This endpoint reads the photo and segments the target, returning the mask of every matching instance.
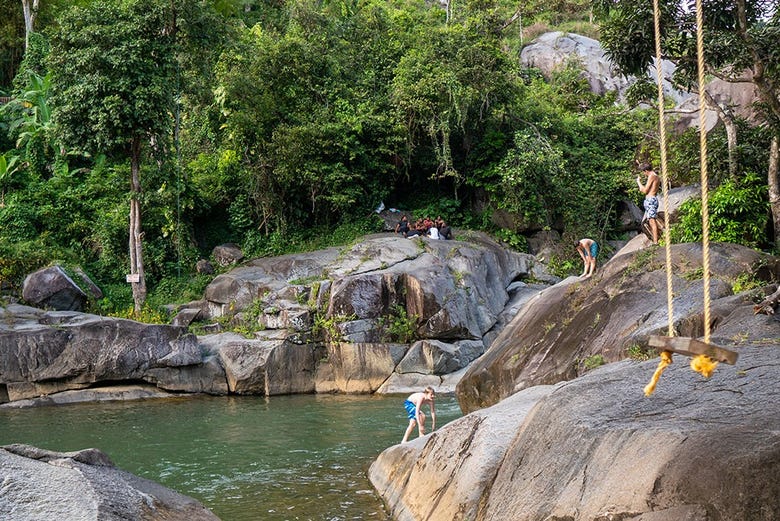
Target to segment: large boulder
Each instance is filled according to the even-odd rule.
[[[330,248],[316,252],[286,255],[277,257],[255,259],[216,277],[207,287],[204,294],[205,306],[204,313],[210,317],[220,317],[249,308],[256,300],[262,298],[269,301],[282,294],[298,281],[305,281],[311,284],[326,278],[326,268],[331,265],[339,258],[339,248]],[[295,297],[287,293],[288,298]]]
[[[731,82],[718,78],[714,78],[706,84],[706,90],[715,102],[738,118],[744,119],[755,125],[761,122],[760,112],[756,110],[756,102],[759,98],[756,86],[750,81]],[[699,125],[698,110],[698,96],[691,96],[678,106],[681,114],[675,125],[677,131]],[[712,127],[717,121],[718,115],[709,109],[706,116],[708,129]],[[749,77],[753,74],[749,70],[745,72],[745,77]]]
[[[103,317],[75,312],[48,312],[35,308],[13,304],[0,308],[0,387],[9,401],[25,399],[67,390],[83,389],[102,382],[129,382],[147,381],[169,390],[193,392],[224,393],[224,371],[205,360],[196,337],[181,328],[163,325],[146,324],[129,320]]]
[[[25,301],[33,306],[57,310],[74,311],[82,311],[87,303],[88,295],[65,271],[61,266],[55,265],[37,271],[28,275],[24,280],[22,296]],[[90,281],[91,287],[97,287]]]
[[[780,377],[777,340],[779,324],[770,316],[752,314],[752,303],[744,300],[725,321],[728,332],[739,331],[736,344],[720,337],[721,345],[739,352],[737,367],[719,365],[710,380],[691,371],[683,357],[675,356],[675,362],[662,376],[653,396],[643,397],[643,389],[656,368],[657,360],[638,362],[627,360],[607,365],[553,389],[543,387],[537,405],[528,412],[528,395],[539,387],[528,388],[487,409],[476,411],[419,440],[386,449],[369,469],[369,477],[396,520],[441,519],[480,521],[511,519],[516,521],[559,520],[711,521],[715,519],[771,520],[780,518],[780,402],[776,398],[776,383]],[[772,330],[774,337],[761,337]]]
[[[629,352],[647,344],[649,335],[665,334],[667,326],[666,278],[664,248],[645,248],[626,253],[619,252],[590,279],[570,278],[557,285],[544,290],[537,298],[531,299],[493,343],[484,355],[472,364],[457,386],[458,398],[464,413],[493,404],[521,389],[540,384],[551,384],[575,378],[594,364],[627,358]],[[780,260],[737,245],[713,243],[710,248],[711,295],[718,313],[711,317],[716,330],[723,317],[732,312],[737,302],[728,299],[732,294],[732,284],[740,275],[749,274],[768,279],[780,277]],[[697,337],[702,335],[703,305],[702,253],[701,244],[678,244],[671,247],[674,300],[674,326],[679,335]]]
[[[322,392],[370,393],[375,392],[392,374],[408,349],[407,345],[403,344],[385,343],[376,344],[368,343],[364,344],[332,343],[327,346],[327,356],[318,367],[316,375],[316,392]]]
[[[506,288],[516,278],[544,275],[530,255],[510,252],[483,234],[475,233],[468,236],[466,241],[444,241],[425,239],[408,239],[393,235],[369,237],[345,250],[334,248],[314,252],[253,260],[216,278],[206,289],[204,296],[211,317],[234,314],[261,302],[274,311],[299,307],[302,300],[317,306],[322,305],[328,317],[343,317],[341,321],[373,319],[389,314],[395,306],[402,306],[410,316],[415,315],[420,319],[420,333],[426,338],[478,338],[493,325],[508,299]],[[263,318],[265,327],[272,327],[272,322]]]
[[[317,368],[327,356],[324,344],[317,342],[293,342],[296,337],[283,330],[261,331],[248,338],[236,333],[219,333],[197,337],[178,327],[155,325],[70,312],[50,312],[13,304],[0,309],[0,402],[36,404],[70,403],[91,399],[97,400],[145,398],[167,394],[155,394],[144,388],[135,393],[129,391],[138,383],[145,382],[166,391],[223,395],[228,393],[271,395],[315,392]],[[119,386],[123,381],[127,391],[113,387],[107,393],[105,385]]]
[[[329,316],[353,316],[357,319],[374,318],[392,313],[394,306],[402,306],[408,317],[418,317],[417,333],[420,338],[447,340],[480,339],[495,323],[509,298],[506,289],[513,280],[532,275],[535,261],[530,255],[513,253],[500,246],[482,234],[474,234],[465,241],[446,241],[422,239],[384,238],[367,241],[353,248],[340,265],[356,265],[346,275],[334,281],[331,291],[328,312]],[[358,266],[356,261],[349,262],[349,257],[364,259]]]
[[[388,355],[387,346],[414,338],[433,342],[427,345],[460,346],[445,356],[438,356],[437,368],[422,371],[442,377],[442,366],[457,372],[485,348],[475,348],[477,342],[488,345],[507,321],[506,308],[516,309],[516,300],[510,298],[508,287],[523,278],[553,281],[531,255],[510,252],[483,233],[462,233],[463,240],[442,241],[425,238],[407,239],[397,235],[373,235],[344,249],[332,248],[319,251],[253,260],[217,277],[206,289],[203,303],[190,303],[202,318],[229,320],[265,330],[280,330],[305,339],[311,333],[330,344],[327,356],[322,356],[316,370],[315,387],[318,391],[374,392],[393,374],[408,374],[411,387],[419,382],[406,361],[400,371],[394,371],[409,346],[398,357],[396,348]],[[525,294],[539,293],[541,286],[535,286]],[[228,371],[231,364],[223,357],[222,361]],[[393,330],[392,324],[405,331]],[[258,381],[252,388],[262,387]]]
[[[223,333],[203,336],[199,340],[201,348],[206,352],[215,354],[218,358],[226,376],[229,393],[239,394],[274,395],[308,393],[314,392],[315,388],[314,374],[318,363],[325,353],[324,347],[319,344],[308,344],[300,345],[290,342],[284,332],[276,331],[260,332],[253,338],[247,338],[234,333]]]
[[[238,245],[230,243],[226,243],[215,247],[212,251],[212,257],[216,262],[219,265],[223,267],[235,264],[239,262],[244,258],[244,254]]]
[[[708,521],[715,519],[777,519],[780,511],[780,413],[773,383],[780,375],[776,362],[777,346],[766,345],[738,350],[742,358],[738,368],[720,368],[716,376],[705,382],[682,363],[663,376],[656,394],[646,400],[640,392],[654,368],[654,361],[638,364],[624,361],[565,386],[542,402],[509,448],[478,519],[500,519],[512,517],[518,521],[545,518],[595,519],[601,516],[666,520]]]
[[[538,386],[518,393],[490,408],[475,412],[451,423],[441,430],[406,443],[393,446],[382,452],[369,468],[368,477],[390,511],[396,521],[414,521],[420,519],[473,520],[477,513],[480,498],[492,485],[496,470],[505,456],[507,448],[530,411],[538,401],[552,391],[553,386]]]
[[[443,375],[455,372],[466,367],[484,352],[484,344],[478,340],[465,340],[449,343],[436,340],[422,340],[414,343],[401,361],[394,370],[399,373],[410,373]]]
[[[581,35],[556,31],[544,33],[523,48],[520,59],[523,66],[537,68],[544,76],[548,78],[557,70],[572,62],[582,69],[582,74],[595,94],[601,95],[613,91],[619,99],[623,99],[628,88],[637,81],[635,77],[622,75],[606,54],[605,50],[598,41]],[[729,82],[716,78],[707,83],[706,89],[713,99],[723,107],[728,107],[736,116],[752,121],[756,121],[755,102],[758,98],[754,84],[747,82]],[[663,80],[662,84],[665,97],[677,106],[676,127],[678,131],[698,125],[698,99],[696,95],[676,88],[667,80]],[[668,60],[662,60],[662,78],[672,78],[676,66]],[[717,113],[712,110],[707,110],[706,118],[708,130],[712,129],[718,122]],[[656,68],[654,64],[648,68],[646,75],[648,80],[656,82]]]
[[[87,449],[76,452],[63,453],[53,452],[25,445],[9,445],[0,448],[0,509],[3,521],[50,521],[54,519],[89,521],[131,520],[140,521],[219,521],[217,517],[199,502],[153,482],[116,468],[105,454],[96,449]]]
[[[548,78],[556,69],[564,67],[568,63],[572,61],[582,67],[585,77],[594,93],[601,95],[611,91],[621,94],[627,89],[630,84],[628,80],[619,73],[616,66],[607,57],[605,51],[598,41],[588,37],[571,33],[555,32],[549,32],[541,35],[532,42],[524,47],[521,53],[521,61],[524,66],[538,69]]]

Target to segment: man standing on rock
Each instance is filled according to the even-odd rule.
[[[640,176],[637,176],[636,181],[640,191],[645,194],[644,205],[645,214],[643,220],[647,220],[651,231],[653,244],[658,244],[658,230],[659,228],[657,220],[659,204],[657,193],[660,183],[660,177],[653,171],[650,163],[643,163],[639,166],[640,172],[646,172],[647,177],[644,185],[642,184]]]
[[[435,392],[433,388],[429,386],[422,392],[417,392],[412,394],[405,400],[404,404],[409,420],[409,424],[402,440],[402,444],[406,442],[417,424],[419,436],[422,437],[425,433],[424,427],[425,417],[421,409],[424,404],[428,404],[432,420],[431,431],[435,430],[435,409],[434,404],[435,396]]]

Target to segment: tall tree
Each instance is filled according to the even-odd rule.
[[[23,12],[25,27],[25,48],[29,47],[29,42],[30,34],[34,32],[35,21],[38,14],[39,4],[39,0],[22,0]]]
[[[250,234],[251,227],[263,234],[286,230],[288,226],[334,223],[349,215],[364,214],[374,208],[400,177],[399,168],[403,131],[387,93],[407,29],[395,25],[394,13],[383,0],[361,3],[340,3],[289,2],[289,21],[281,33],[254,27],[222,55],[217,71],[221,145],[225,150],[219,163],[224,167],[231,156],[242,163],[222,186],[231,223]],[[218,195],[213,178],[219,169],[210,168],[203,180],[211,198]],[[244,195],[232,195],[239,189]]]
[[[121,155],[131,161],[129,239],[130,277],[136,314],[140,312],[146,297],[146,283],[144,275],[141,202],[142,188],[140,174],[143,148],[151,143],[160,144],[169,135],[172,123],[171,117],[175,94],[175,41],[170,3],[151,0],[128,0],[115,2],[100,0],[84,8],[74,8],[64,16],[52,39],[51,68],[53,79],[52,118],[63,141],[79,149]]]
[[[409,147],[420,146],[426,141],[430,142],[435,160],[431,179],[437,181],[449,181],[454,189],[454,196],[458,200],[458,189],[467,182],[469,157],[492,117],[502,115],[510,102],[519,95],[520,87],[516,68],[502,50],[499,35],[502,22],[496,18],[492,1],[472,1],[464,3],[446,25],[424,28],[417,33],[418,41],[398,62],[392,86],[392,96],[407,125]]]
[[[780,14],[777,1],[751,0],[736,0],[732,2],[706,1],[703,8],[704,30],[703,38],[707,74],[735,83],[751,83],[756,89],[758,106],[763,114],[765,123],[771,130],[770,157],[767,172],[775,245],[780,245],[780,182],[778,178],[780,161],[780,57],[780,47],[776,44],[780,36]],[[594,0],[601,21],[602,41],[612,58],[626,74],[643,74],[652,61],[655,52],[654,48],[652,3],[643,0]],[[660,0],[662,39],[661,46],[666,58],[677,63],[676,80],[681,84],[694,86],[696,77],[696,47],[697,31],[695,22],[696,8],[691,0]]]

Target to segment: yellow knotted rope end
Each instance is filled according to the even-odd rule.
[[[699,373],[706,378],[710,378],[719,362],[716,361],[704,354],[701,354],[691,359],[690,364],[691,369]]]
[[[658,381],[665,368],[672,364],[672,353],[669,351],[662,351],[660,354],[660,361],[650,381],[644,389],[645,396],[650,396],[654,391]]]

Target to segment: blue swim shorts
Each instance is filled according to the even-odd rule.
[[[645,213],[644,217],[647,219],[657,218],[659,203],[657,196],[650,197],[646,197],[644,200],[644,205]]]
[[[595,241],[591,243],[590,248],[590,253],[591,257],[596,258],[598,254],[599,248],[598,244]]]
[[[409,400],[405,400],[404,405],[405,409],[407,412],[408,419],[416,419],[416,407],[414,403]]]

